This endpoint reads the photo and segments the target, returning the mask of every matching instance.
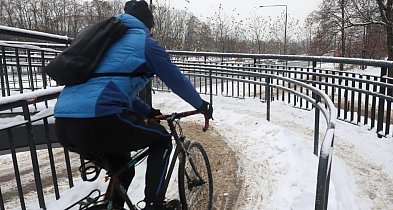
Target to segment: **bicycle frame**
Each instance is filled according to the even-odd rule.
[[[170,132],[174,139],[176,143],[175,149],[171,163],[166,175],[163,187],[162,188],[160,194],[160,198],[165,198],[165,195],[167,191],[168,187],[175,165],[177,159],[179,154],[184,155],[187,148],[184,147],[185,136],[177,134],[176,128],[173,122],[177,119],[181,119],[181,118],[197,114],[200,114],[200,112],[195,110],[196,111],[189,111],[178,113],[174,113],[170,115],[160,115],[153,118],[156,120],[167,120]],[[209,126],[209,120],[205,115],[205,124],[203,128],[203,131],[207,131],[207,130]]]
[[[153,118],[153,120],[166,120],[168,124],[171,135],[176,143],[174,153],[168,170],[164,182],[163,186],[159,194],[159,198],[164,199],[177,159],[179,155],[185,155],[186,149],[184,145],[185,137],[181,133],[180,136],[176,130],[174,122],[182,118],[201,113],[195,110],[193,111],[188,111],[179,113],[175,113],[168,115],[160,115]],[[122,168],[110,174],[112,180],[112,184],[108,187],[103,202],[108,201],[108,209],[112,209],[112,199],[113,193],[116,189],[125,201],[130,209],[136,209],[136,208],[128,197],[127,192],[122,184],[118,181],[118,176],[126,170],[133,168],[139,162],[145,158],[148,154],[148,149],[146,149],[133,156],[131,160]],[[207,130],[209,125],[209,120],[205,115],[205,124],[203,128],[203,132]],[[82,199],[76,203],[68,208],[69,209],[76,205],[84,199]],[[95,198],[95,202],[97,202],[98,198]]]

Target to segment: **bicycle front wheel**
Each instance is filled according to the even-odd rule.
[[[179,183],[179,195],[183,210],[193,209],[210,210],[212,209],[213,195],[213,181],[211,169],[207,154],[201,144],[197,142],[193,142],[188,147],[186,156],[181,156],[179,164],[178,185]]]

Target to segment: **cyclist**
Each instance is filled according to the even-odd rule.
[[[155,74],[176,94],[202,113],[212,118],[213,109],[211,105],[202,99],[190,82],[171,61],[165,49],[156,42],[151,35],[151,30],[154,25],[153,16],[145,0],[132,0],[125,3],[124,13],[115,16],[129,28],[125,33],[107,52],[94,72],[131,72],[143,65],[142,75],[136,77],[114,76],[93,77],[84,83],[65,87],[59,96],[54,112],[56,131],[60,143],[69,150],[83,154],[97,154],[104,155],[113,169],[120,168],[130,160],[130,152],[139,149],[149,147],[149,156],[147,160],[145,191],[145,209],[164,209],[163,198],[159,194],[167,168],[170,152],[172,148],[171,138],[166,129],[157,122],[146,119],[161,114],[160,110],[152,108],[138,98],[137,93],[144,88],[149,81],[151,76]],[[120,175],[120,182],[128,189],[134,175],[134,169]],[[125,204],[118,194],[114,194],[114,207],[121,208]]]

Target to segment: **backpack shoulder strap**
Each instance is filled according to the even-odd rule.
[[[93,73],[91,77],[95,77],[112,76],[120,76],[133,77],[146,76],[153,77],[154,75],[155,74],[146,71],[145,64],[142,64],[136,69],[132,72],[111,72],[97,73]]]

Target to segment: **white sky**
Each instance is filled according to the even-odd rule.
[[[227,13],[239,14],[242,18],[249,17],[254,14],[258,13],[265,17],[269,16],[274,17],[281,14],[285,11],[285,7],[281,6],[277,7],[259,8],[260,5],[287,5],[288,13],[288,17],[294,17],[302,21],[306,18],[309,13],[316,9],[321,0],[188,0],[189,4],[186,0],[169,0],[175,8],[183,9],[186,8],[197,16],[210,17],[214,15],[214,12],[217,12],[220,4],[221,4],[226,14]]]

